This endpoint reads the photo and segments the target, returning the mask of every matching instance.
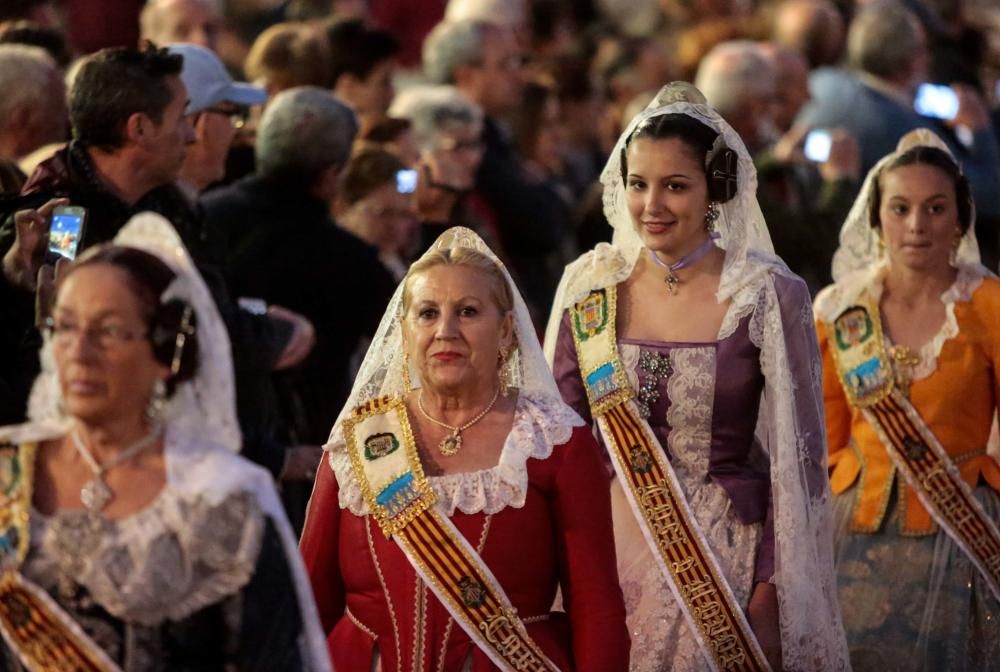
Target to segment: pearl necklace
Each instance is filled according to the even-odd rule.
[[[162,433],[160,428],[156,428],[148,434],[127,447],[111,460],[102,465],[97,460],[75,429],[70,433],[76,448],[94,475],[92,479],[85,483],[80,492],[80,499],[90,513],[99,513],[113,497],[113,493],[103,479],[104,474],[135,456],[155,443]]]
[[[454,426],[433,418],[424,407],[422,399],[422,388],[417,398],[417,405],[422,415],[431,422],[445,428],[451,430],[451,434],[445,437],[438,445],[439,452],[444,456],[449,457],[458,453],[462,446],[462,440],[461,433],[482,419],[494,406],[499,396],[500,390],[498,386],[491,400],[484,409],[471,420],[461,426]]]
[[[703,258],[714,246],[714,241],[720,237],[720,234],[716,232],[711,232],[706,240],[696,249],[676,262],[672,263],[667,263],[661,260],[651,248],[649,251],[651,259],[658,265],[667,270],[667,275],[664,280],[671,294],[675,296],[677,285],[681,283],[675,272],[691,265]]]

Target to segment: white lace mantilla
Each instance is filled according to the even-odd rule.
[[[584,424],[577,414],[560,400],[545,395],[521,391],[518,398],[511,431],[504,443],[497,466],[490,469],[428,477],[437,497],[437,506],[451,517],[456,510],[466,514],[484,513],[495,514],[507,507],[521,508],[524,504],[528,488],[527,460],[531,458],[543,460],[551,456],[554,447],[569,442],[573,428]],[[329,453],[329,463],[338,481],[340,506],[359,516],[367,515],[369,511],[352,468],[345,441],[340,433],[339,424],[326,448]]]
[[[88,591],[90,598],[115,617],[145,626],[154,626],[169,620],[179,620],[234,594],[247,584],[255,571],[266,520],[252,493],[235,493],[214,506],[202,499],[185,499],[175,490],[167,487],[149,507],[115,522],[82,510],[60,512],[49,518],[34,512],[31,518],[31,550],[23,569],[26,576],[34,580],[51,593],[71,598],[77,584]]]
[[[913,380],[925,379],[936,371],[938,358],[945,343],[959,334],[959,328],[955,312],[955,303],[971,301],[973,295],[989,272],[980,265],[960,264],[957,269],[956,279],[940,298],[945,307],[945,319],[938,331],[919,351],[920,362],[914,367],[911,375]],[[859,295],[863,290],[867,290],[876,304],[880,301],[884,288],[884,282],[888,267],[884,261],[872,269],[858,271],[822,291],[816,298],[815,313],[823,322],[832,323]]]

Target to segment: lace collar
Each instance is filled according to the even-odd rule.
[[[959,334],[959,328],[955,312],[955,303],[968,302],[990,272],[980,264],[959,264],[954,282],[940,297],[945,307],[945,319],[938,331],[919,351],[920,362],[913,370],[913,380],[920,380],[930,376],[937,368],[937,360],[945,342]],[[815,312],[817,318],[831,324],[864,290],[868,292],[876,304],[880,301],[884,288],[884,283],[888,270],[888,261],[883,261],[870,269],[857,271],[821,291],[816,297]]]
[[[31,551],[22,570],[50,592],[72,600],[76,585],[84,587],[91,598],[115,617],[149,627],[170,620],[178,620],[233,595],[249,582],[255,570],[266,520],[252,492],[233,493],[217,504],[202,498],[189,499],[176,489],[167,486],[150,505],[129,517],[112,521],[81,510],[63,511],[47,517],[33,510],[31,521]]]
[[[457,510],[467,514],[483,513],[494,514],[509,506],[519,509],[524,505],[528,488],[527,460],[531,458],[543,460],[551,455],[554,447],[569,442],[573,428],[584,424],[577,414],[562,401],[546,395],[521,391],[517,402],[511,431],[504,443],[498,463],[495,467],[478,471],[429,477],[430,482],[438,498],[438,505],[449,517]],[[369,513],[359,485],[354,476],[346,446],[338,427],[325,449],[329,452],[329,463],[338,481],[340,506],[361,517]]]

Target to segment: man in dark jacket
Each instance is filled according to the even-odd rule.
[[[194,133],[186,115],[187,92],[180,78],[182,58],[154,48],[143,51],[110,48],[89,57],[79,70],[69,99],[74,141],[39,166],[24,188],[20,199],[8,203],[7,212],[20,211],[8,217],[0,233],[0,253],[4,253],[0,297],[5,317],[1,347],[5,353],[0,379],[5,379],[9,392],[0,413],[0,419],[7,423],[23,418],[28,389],[38,368],[34,302],[36,273],[46,260],[47,229],[54,198],[88,209],[80,250],[112,239],[130,217],[142,211],[156,211],[174,224],[206,279],[230,333],[237,367],[273,369],[286,354],[294,357],[301,346],[297,324],[254,315],[238,309],[228,295],[220,273],[205,261],[205,236],[199,216],[174,184]],[[285,455],[257,455],[250,452],[248,456],[279,473]]]
[[[338,227],[329,217],[329,205],[335,195],[340,170],[348,158],[357,127],[353,113],[330,92],[314,87],[295,87],[272,99],[261,121],[256,144],[257,173],[202,198],[208,226],[224,231],[229,238],[227,266],[231,288],[241,296],[261,298],[304,314],[316,327],[316,347],[303,364],[275,377],[287,421],[294,430],[293,441],[324,444],[349,391],[352,377],[350,362],[362,339],[373,334],[393,289],[393,281],[378,259],[376,250]]]

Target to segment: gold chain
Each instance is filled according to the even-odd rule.
[[[498,386],[491,400],[484,409],[471,420],[461,426],[454,426],[434,418],[428,413],[423,404],[422,397],[423,390],[418,394],[417,405],[422,415],[431,422],[445,428],[451,430],[451,434],[445,437],[438,445],[439,452],[445,456],[452,456],[460,451],[462,444],[461,433],[482,419],[494,406],[500,394],[500,387]]]

